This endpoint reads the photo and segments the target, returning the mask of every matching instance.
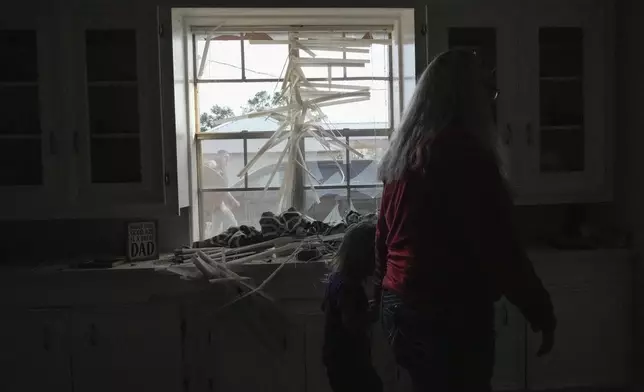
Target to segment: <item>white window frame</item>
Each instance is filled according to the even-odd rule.
[[[399,121],[403,108],[410,98],[415,84],[415,70],[416,66],[414,30],[414,9],[350,8],[276,8],[256,9],[222,8],[173,8],[172,15],[175,99],[175,120],[177,131],[177,154],[180,206],[190,206],[191,241],[198,240],[203,226],[199,195],[201,191],[211,192],[215,189],[200,189],[201,156],[200,145],[201,140],[226,139],[236,139],[244,142],[244,155],[248,153],[246,145],[247,139],[258,138],[264,139],[271,136],[272,132],[216,132],[196,135],[199,128],[199,116],[196,110],[194,48],[191,33],[200,29],[223,24],[238,27],[256,28],[260,26],[319,25],[340,26],[393,26],[390,68],[391,98],[390,128],[338,131],[345,138],[364,136],[388,136]],[[376,184],[351,185],[349,179],[346,184],[316,186],[316,189],[346,189],[349,197],[352,189],[381,187]],[[229,188],[224,191],[243,191],[264,190],[247,187],[247,180],[244,188]],[[350,164],[347,158],[347,171]],[[182,173],[188,178],[182,179]]]

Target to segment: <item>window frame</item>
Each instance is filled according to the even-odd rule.
[[[300,8],[278,9],[228,9],[213,8],[203,9],[173,9],[173,30],[181,33],[184,46],[181,50],[185,74],[186,102],[178,102],[187,106],[189,121],[189,137],[190,175],[191,241],[199,239],[203,233],[204,227],[202,199],[201,194],[211,192],[262,191],[265,187],[249,187],[246,175],[243,187],[221,189],[203,188],[200,182],[202,163],[201,142],[208,140],[241,140],[244,145],[244,158],[248,156],[247,141],[251,139],[267,139],[273,132],[250,132],[242,130],[235,132],[200,132],[195,89],[198,64],[191,57],[195,52],[193,34],[202,29],[228,22],[232,24],[257,29],[261,26],[270,26],[284,32],[284,25],[312,25],[337,26],[341,30],[363,30],[366,25],[392,26],[392,44],[389,50],[389,75],[382,77],[347,77],[344,71],[342,77],[334,77],[334,80],[386,80],[390,83],[389,94],[390,127],[374,129],[336,129],[335,133],[346,141],[354,137],[372,137],[377,138],[390,137],[392,131],[399,121],[404,103],[410,99],[416,79],[415,70],[416,65],[414,27],[414,8],[376,9],[363,8],[337,9],[326,8],[312,9]],[[340,189],[347,192],[347,199],[351,200],[351,190],[381,188],[382,184],[352,184],[348,177],[346,183],[314,186],[315,190]],[[240,78],[242,79],[202,80],[198,83],[273,82],[279,79]],[[345,151],[346,157],[342,168],[350,173],[350,151]],[[311,185],[303,185],[304,191],[312,189]],[[268,190],[278,190],[278,187],[269,187]],[[175,65],[178,51],[175,51]]]

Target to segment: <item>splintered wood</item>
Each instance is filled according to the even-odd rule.
[[[319,249],[321,253],[333,253],[329,242],[339,241],[344,237],[344,233],[326,236],[314,236],[303,238],[283,237],[272,240],[237,248],[216,248],[182,249],[175,251],[179,264],[168,267],[166,271],[179,275],[184,279],[195,279],[206,280],[211,284],[223,284],[232,285],[241,289],[241,294],[221,306],[217,311],[223,310],[244,299],[255,295],[275,305],[275,299],[268,295],[264,290],[270,281],[289,263],[297,261],[297,254],[304,249]],[[237,266],[253,263],[262,260],[278,260],[279,266],[259,285],[254,285],[249,277],[242,276],[231,269]],[[280,257],[286,254],[286,257]]]
[[[268,189],[283,161],[285,161],[285,172],[279,188],[279,210],[284,210],[293,199],[295,179],[297,175],[296,169],[301,169],[310,179],[310,185],[317,203],[319,200],[314,183],[320,184],[316,176],[309,170],[301,146],[304,138],[310,138],[317,141],[325,150],[331,152],[334,148],[350,152],[359,158],[363,157],[362,153],[352,147],[340,137],[324,112],[323,108],[371,100],[371,88],[367,86],[334,83],[331,70],[335,67],[345,68],[364,67],[370,63],[370,59],[347,59],[346,54],[350,52],[369,54],[373,44],[391,45],[391,40],[387,39],[375,40],[370,32],[359,38],[353,38],[315,33],[310,37],[306,32],[288,32],[288,40],[278,40],[271,38],[269,34],[264,34],[262,39],[249,40],[249,45],[278,44],[288,44],[290,49],[287,56],[285,68],[280,76],[283,80],[279,92],[282,101],[280,106],[238,116],[221,119],[216,122],[216,126],[248,118],[270,118],[277,121],[279,125],[273,134],[238,174],[240,179],[253,168],[266,152],[283,144],[283,149],[264,187],[264,192]],[[329,76],[327,82],[315,82],[307,79],[305,69],[313,67],[327,68]],[[211,38],[207,38],[202,59],[206,58]],[[300,51],[306,53],[310,58],[302,57]],[[203,71],[204,59],[199,70]],[[335,54],[342,58],[333,58]]]

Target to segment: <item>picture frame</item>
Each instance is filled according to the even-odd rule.
[[[131,262],[157,259],[159,254],[158,241],[158,224],[157,220],[139,220],[126,223],[126,259]]]

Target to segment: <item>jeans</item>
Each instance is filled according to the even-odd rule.
[[[491,380],[493,372],[495,339],[494,334],[494,303],[473,305],[453,304],[445,306],[420,309],[411,307],[399,296],[394,293],[385,291],[382,298],[382,321],[384,330],[395,356],[397,364],[408,371],[415,392],[453,392],[457,391],[480,392],[491,392]]]

